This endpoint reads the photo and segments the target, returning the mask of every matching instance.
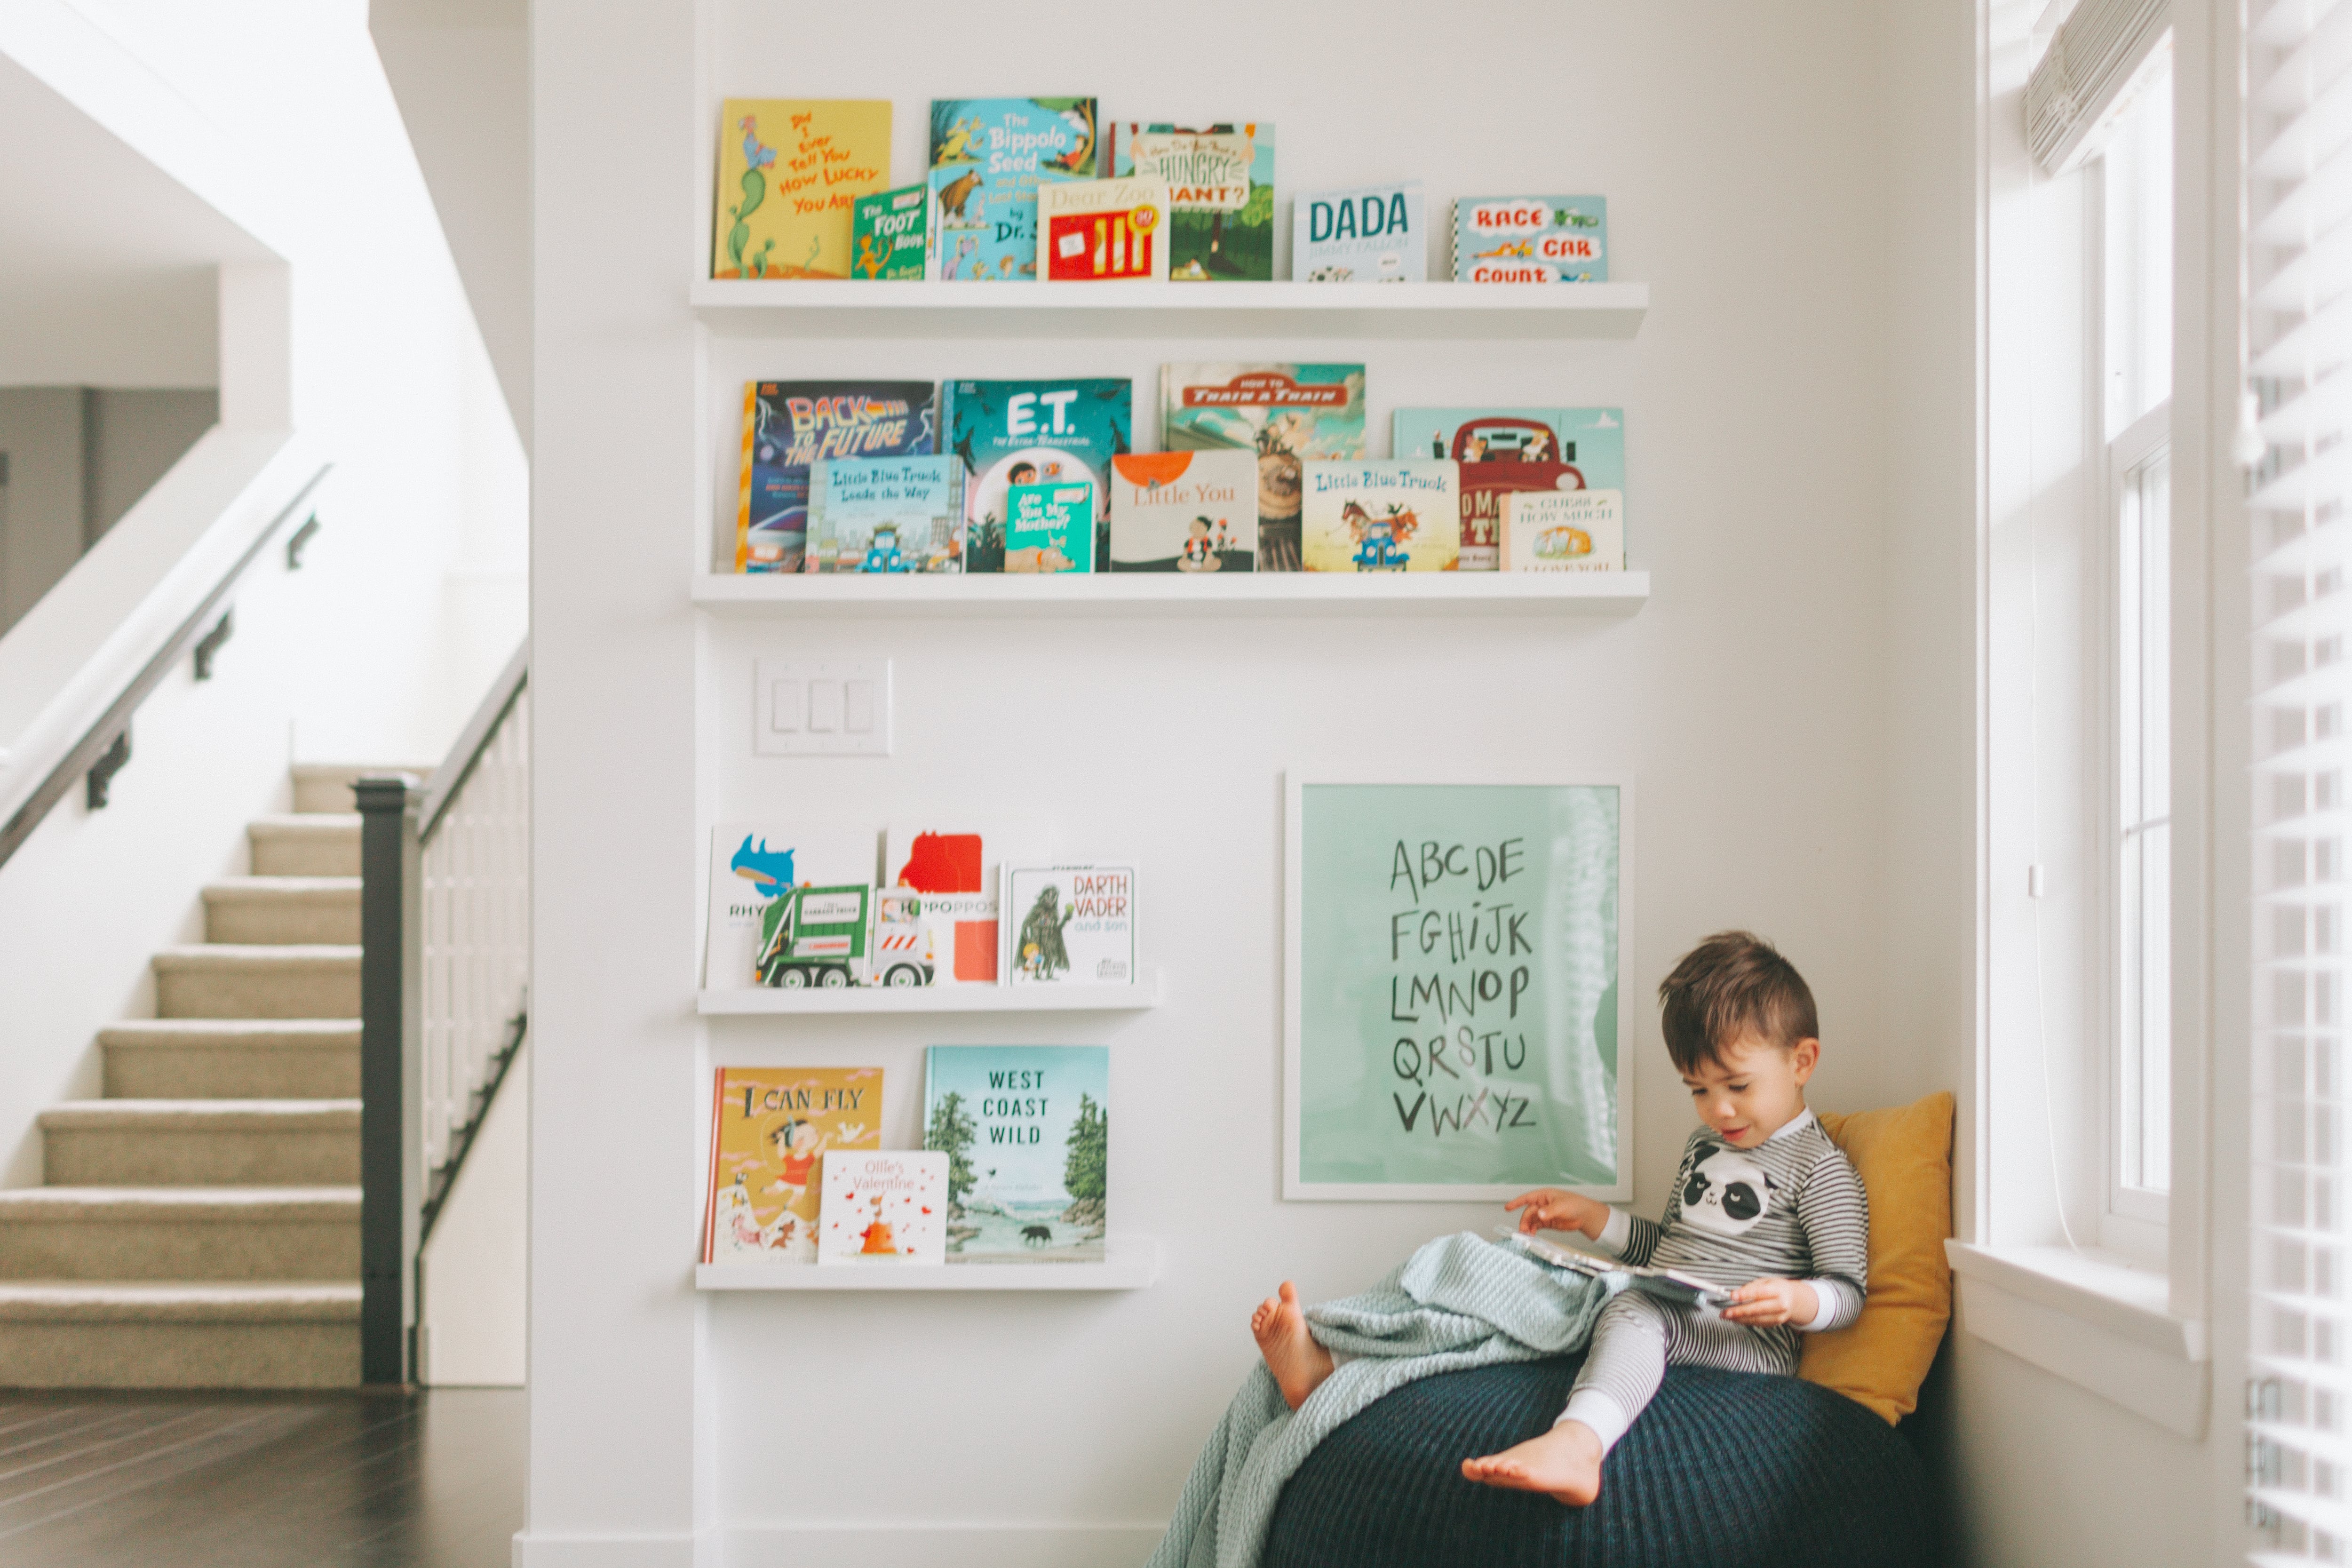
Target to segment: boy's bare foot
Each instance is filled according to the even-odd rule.
[[[1582,1507],[1596,1500],[1601,1487],[1602,1451],[1599,1435],[1580,1421],[1563,1421],[1540,1436],[1496,1455],[1465,1460],[1462,1467],[1465,1479],[1488,1486],[1544,1492],[1565,1506]]]
[[[1335,1363],[1329,1352],[1311,1337],[1293,1284],[1285,1280],[1276,1297],[1265,1300],[1251,1317],[1251,1331],[1288,1405],[1296,1411],[1333,1371]]]

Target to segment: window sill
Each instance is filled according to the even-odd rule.
[[[2064,1247],[1985,1247],[1952,1240],[1946,1243],[1947,1257],[1959,1281],[1955,1307],[1963,1331],[2188,1438],[2202,1437],[2210,1398],[2207,1324],[2168,1311],[2167,1278],[2159,1272],[2130,1267],[2110,1255],[2079,1253]]]

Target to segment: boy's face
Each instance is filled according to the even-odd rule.
[[[1752,1034],[1720,1047],[1716,1060],[1702,1063],[1683,1077],[1702,1122],[1735,1147],[1757,1148],[1806,1109],[1803,1089],[1819,1060],[1820,1040],[1808,1037],[1784,1048]]]

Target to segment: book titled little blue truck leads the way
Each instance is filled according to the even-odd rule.
[[[1108,1050],[1106,1047],[934,1046],[926,1052],[925,1148],[948,1157],[946,1260],[950,1264],[1039,1264],[1102,1261],[1107,1236]]]

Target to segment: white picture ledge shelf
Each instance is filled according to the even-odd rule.
[[[697,1012],[706,1016],[1034,1013],[1068,1011],[1138,1011],[1159,1006],[1161,990],[1160,971],[1147,967],[1134,985],[1059,984],[1049,986],[966,984],[925,987],[759,988],[702,990],[698,994]]]
[[[704,574],[694,580],[691,595],[698,607],[716,615],[781,617],[999,616],[1203,616],[1269,614],[1294,616],[1538,615],[1625,617],[1636,613],[1650,595],[1647,571],[1591,573],[1244,574],[1206,581],[1177,574],[875,575]]]
[[[1340,338],[1363,340],[1627,339],[1636,335],[1648,306],[1648,285],[1640,283],[1513,285],[1255,282],[1059,284],[1053,283],[729,279],[691,283],[690,300],[698,318],[714,332],[737,337],[902,338],[1136,338],[1192,337]]]
[[[696,1268],[696,1289],[706,1291],[765,1290],[830,1291],[1109,1291],[1144,1289],[1157,1280],[1159,1258],[1156,1243],[1149,1238],[1118,1237],[1108,1242],[1107,1260],[1097,1263],[916,1265],[895,1264],[772,1265],[751,1263],[700,1264]]]

